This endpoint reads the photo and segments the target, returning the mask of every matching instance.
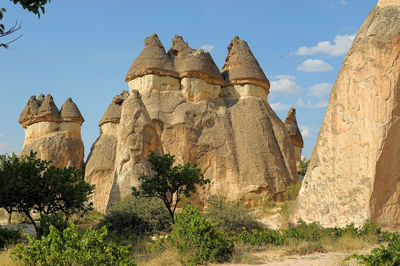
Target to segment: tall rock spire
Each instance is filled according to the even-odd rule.
[[[222,69],[222,74],[224,77],[226,82],[235,85],[253,84],[259,86],[263,88],[268,92],[270,87],[270,83],[250,49],[246,41],[240,40],[238,36],[235,36],[228,47],[228,54],[225,60],[225,63]]]
[[[399,230],[400,226],[400,166],[399,162],[400,148],[400,85],[400,8],[399,1],[381,0],[375,8],[371,11],[358,32],[342,66],[331,92],[328,106],[311,159],[309,167],[298,196],[290,215],[290,223],[295,224],[299,218],[306,222],[316,221],[325,227],[342,226],[351,223],[361,225],[367,219],[386,229]]]
[[[152,74],[163,76],[169,76],[178,78],[179,76],[174,69],[172,60],[168,56],[166,52],[164,47],[156,34],[153,34],[145,39],[145,46],[141,53],[135,60],[128,71],[126,75],[125,81],[128,82],[136,78],[137,77],[141,77],[145,75]]]
[[[294,146],[298,147],[303,148],[304,144],[302,136],[297,123],[296,116],[296,111],[297,110],[292,107],[291,107],[284,121],[285,126],[288,130],[288,134],[291,141]]]

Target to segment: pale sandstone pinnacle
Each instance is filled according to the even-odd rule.
[[[345,59],[340,72],[331,92],[328,108],[324,118],[305,178],[296,201],[290,213],[290,222],[293,226],[299,218],[307,222],[318,222],[324,227],[343,226],[353,222],[358,226],[368,220],[386,229],[399,230],[400,226],[400,165],[398,161],[400,150],[400,124],[399,120],[400,84],[400,10],[398,6],[399,1],[380,1],[377,7],[372,10],[361,27]]]
[[[28,155],[32,151],[36,152],[38,157],[43,160],[52,161],[57,167],[66,167],[71,166],[79,168],[83,167],[84,148],[81,138],[81,125],[83,122],[83,118],[77,106],[69,98],[63,106],[61,115],[51,95],[40,95],[37,101],[35,96],[31,97],[27,105],[21,114],[19,121],[25,129],[25,138],[23,147],[19,155]]]

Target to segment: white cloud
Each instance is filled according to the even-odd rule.
[[[340,4],[343,5],[347,5],[348,3],[348,1],[344,0],[340,0]]]
[[[295,76],[289,75],[278,75],[273,78],[275,79],[284,79],[295,80],[296,78]]]
[[[291,106],[291,105],[284,104],[279,102],[275,103],[271,103],[270,105],[272,109],[276,112],[289,110]]]
[[[275,81],[271,81],[270,86],[271,93],[272,92],[281,92],[293,94],[300,94],[302,90],[302,88],[294,81],[295,77],[288,75],[280,75],[276,77],[280,77],[279,79]]]
[[[324,61],[319,59],[307,59],[307,60],[300,64],[297,68],[297,70],[303,71],[306,72],[328,72],[333,70],[333,68],[331,65]]]
[[[352,43],[355,37],[355,34],[351,35],[338,35],[335,37],[334,44],[332,44],[328,41],[319,42],[316,46],[308,47],[303,46],[303,47],[298,48],[298,49],[295,53],[296,55],[307,56],[318,54],[326,54],[332,56],[341,56],[345,55],[351,46]]]
[[[307,126],[303,126],[301,125],[299,126],[301,133],[302,137],[305,138],[311,137],[312,133],[311,135],[311,128]]]
[[[206,44],[204,45],[203,45],[199,48],[207,52],[211,52],[214,48],[214,47],[215,46]]]
[[[301,98],[299,98],[297,102],[297,107],[309,109],[314,109],[323,108],[327,106],[328,106],[328,102],[324,101],[316,102],[318,103],[313,103],[309,100],[305,103],[303,99]]]
[[[318,83],[309,88],[309,91],[308,96],[314,96],[319,98],[322,99],[329,94],[330,91],[332,87],[332,84],[330,83]]]

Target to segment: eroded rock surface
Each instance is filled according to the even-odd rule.
[[[167,54],[156,34],[146,38],[144,50],[134,62],[126,75],[126,80],[130,86],[131,95],[123,101],[120,120],[114,119],[117,132],[112,135],[116,137],[115,167],[113,176],[109,175],[111,167],[107,168],[106,178],[89,174],[89,180],[93,183],[103,179],[108,188],[112,186],[108,196],[105,189],[95,193],[101,198],[98,209],[105,210],[116,200],[130,193],[130,187],[138,185],[137,178],[149,170],[145,159],[150,149],[175,155],[177,163],[189,162],[197,165],[211,182],[205,190],[201,190],[193,199],[201,203],[211,195],[218,195],[230,200],[241,200],[251,205],[255,197],[261,193],[280,195],[288,186],[297,180],[294,149],[291,143],[285,126],[268,104],[267,97],[270,83],[252,53],[247,43],[235,37],[228,49],[229,52],[222,76],[208,52],[194,50],[179,36],[174,37],[172,46]],[[97,141],[92,149],[92,156],[88,161],[87,171],[97,171],[92,157],[97,153]],[[149,56],[150,51],[154,51],[154,57]],[[142,97],[136,96],[138,91]]]
[[[81,126],[84,120],[78,108],[71,98],[68,98],[59,111],[54,102],[53,98],[50,94],[45,97],[41,94],[37,99],[33,95],[29,100],[26,106],[20,116],[19,121],[25,129],[25,138],[23,147],[19,155],[29,155],[31,151],[36,152],[38,157],[44,160],[53,161],[56,166],[61,167],[66,167],[70,166],[79,168],[83,168],[84,147],[81,138]]]
[[[298,197],[290,215],[290,221],[293,225],[300,218],[307,222],[318,221],[324,226],[343,226],[354,221],[358,226],[368,219],[381,226],[389,228],[400,228],[400,165],[398,161],[400,154],[400,104],[400,59],[400,0],[381,0],[369,14],[355,38],[354,42],[346,57],[330,96],[329,105],[311,158],[311,162],[304,180]]]

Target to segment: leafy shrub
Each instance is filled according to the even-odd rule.
[[[372,250],[371,254],[363,255],[354,254],[346,258],[345,260],[355,259],[359,262],[363,264],[372,265],[400,265],[400,233],[391,233],[384,235],[390,240],[386,248],[383,244],[379,247]]]
[[[15,244],[21,241],[21,232],[18,230],[12,230],[4,228],[0,228],[0,250],[2,250],[7,247]]]
[[[375,235],[379,236],[381,233],[381,229],[367,220],[362,227],[358,228],[353,225],[355,224],[350,224],[343,228],[336,227],[332,228],[324,228],[315,222],[308,224],[299,219],[297,226],[293,228],[278,230],[272,230],[268,229],[263,231],[255,231],[251,233],[244,231],[232,239],[236,242],[242,242],[247,244],[260,246],[268,244],[281,245],[288,242],[289,239],[318,242],[325,238],[328,238],[332,240],[336,240],[344,236],[350,236],[360,238],[371,235]]]
[[[186,265],[192,265],[203,264],[209,261],[223,262],[228,261],[232,258],[234,247],[233,241],[227,239],[224,233],[218,230],[216,222],[210,222],[207,218],[202,217],[198,208],[188,204],[186,204],[182,212],[175,215],[175,222],[171,235],[171,239],[173,244],[181,254],[187,257],[186,261],[182,261]]]
[[[282,245],[284,242],[284,237],[279,231],[266,229],[267,230],[261,231],[255,230],[255,231],[251,233],[246,230],[242,232],[232,239],[236,242],[241,242],[255,246],[260,246],[268,244],[278,245]]]
[[[224,202],[223,200],[216,197],[212,197],[208,202],[206,213],[205,217],[218,224],[218,227],[227,233],[232,234],[240,232],[244,228],[249,231],[261,230],[265,227],[261,223],[257,221],[253,214],[239,201],[233,202]]]
[[[43,236],[40,240],[36,240],[28,234],[25,234],[29,242],[29,245],[18,244],[11,254],[15,259],[21,260],[25,265],[136,265],[130,258],[129,253],[130,246],[124,246],[118,245],[114,242],[107,239],[107,230],[105,226],[99,230],[95,230],[91,228],[87,229],[83,234],[79,234],[77,227],[72,223],[62,232],[50,225],[50,231],[47,236]]]
[[[300,189],[301,187],[302,181],[300,178],[295,184],[288,186],[285,192],[284,193],[284,200],[287,201],[292,201],[296,200],[297,197]]]
[[[40,239],[42,235],[43,236],[47,236],[50,232],[50,225],[54,226],[56,228],[60,231],[62,231],[68,227],[68,222],[64,220],[64,217],[59,214],[46,215],[42,214],[40,216],[40,224],[38,228],[37,234],[37,238]]]
[[[308,160],[303,161],[302,159],[298,166],[298,171],[297,171],[299,175],[304,176],[305,176],[306,173],[309,165],[310,163],[310,158],[309,160]]]
[[[160,199],[156,198],[149,198],[135,197],[130,194],[118,203],[110,210],[110,214],[104,217],[100,224],[101,226],[106,224],[109,226],[109,230],[116,233],[121,236],[135,235],[140,236],[170,231],[171,229],[171,220],[168,211]]]

